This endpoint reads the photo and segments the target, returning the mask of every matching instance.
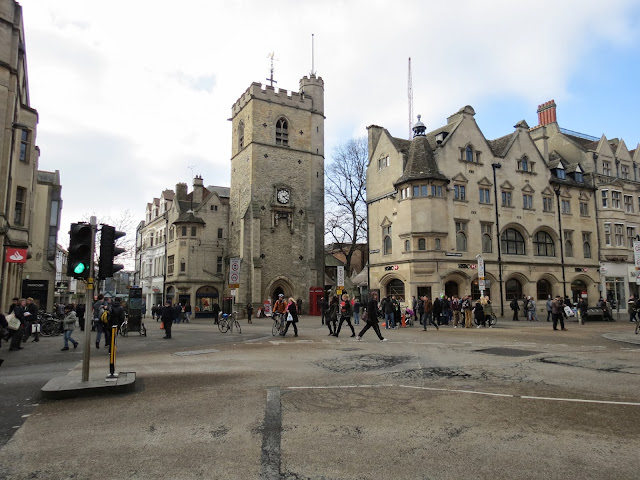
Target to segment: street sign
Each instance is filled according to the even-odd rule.
[[[635,266],[636,271],[640,270],[640,241],[637,240],[633,242]]]
[[[338,266],[337,269],[337,288],[341,290],[344,286],[344,266]]]
[[[229,282],[229,289],[235,289],[239,288],[240,270],[240,264],[241,258],[232,258],[230,259]]]

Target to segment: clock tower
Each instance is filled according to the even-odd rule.
[[[268,299],[275,300],[279,294],[303,300],[303,313],[309,312],[310,289],[324,286],[324,81],[312,74],[301,79],[298,92],[288,92],[254,82],[232,106],[232,143],[229,236],[229,256],[241,258],[240,286],[236,293],[235,302],[243,306],[250,302],[257,306]]]

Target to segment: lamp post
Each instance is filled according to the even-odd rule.
[[[564,256],[563,247],[563,234],[561,218],[560,201],[560,192],[561,190],[559,185],[554,189],[557,199],[557,204],[559,227],[560,246],[561,258],[561,262],[563,285],[563,294],[565,298],[567,295],[566,287],[565,268]]]
[[[502,272],[501,246],[499,220],[498,207],[497,183],[496,176],[496,169],[502,168],[500,163],[492,163],[493,177],[495,212],[496,227],[498,254],[499,279],[500,301],[501,313],[501,317],[505,316],[504,315],[504,306],[503,291]]]

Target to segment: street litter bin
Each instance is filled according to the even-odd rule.
[[[588,307],[586,311],[586,313],[585,317],[582,321],[603,321],[604,319],[604,313],[602,308],[596,307]]]

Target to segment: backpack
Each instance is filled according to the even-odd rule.
[[[100,321],[105,324],[109,324],[110,317],[110,313],[109,310],[104,310],[100,316]]]

